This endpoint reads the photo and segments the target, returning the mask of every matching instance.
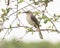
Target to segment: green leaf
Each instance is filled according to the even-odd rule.
[[[26,26],[23,28],[27,29],[29,27]]]
[[[5,21],[4,16],[4,14],[2,14],[1,17],[3,21]]]
[[[32,28],[28,28],[28,31],[33,32],[33,29]]]
[[[51,24],[50,26],[47,28],[51,28]]]
[[[57,16],[60,18],[60,15]]]
[[[55,21],[59,20],[57,18],[53,21]]]
[[[7,13],[2,14],[5,16],[7,16]]]
[[[34,2],[35,5],[38,5],[40,3],[38,2]]]
[[[5,10],[7,10],[7,13],[9,13],[9,11],[13,8],[9,8]]]
[[[19,10],[18,15],[21,13]]]
[[[46,19],[48,17],[46,16],[42,16],[42,19]]]
[[[6,20],[8,20],[10,19],[6,17]]]
[[[46,16],[42,16],[42,20],[43,18],[44,20],[45,25],[48,21],[51,21],[51,19]]]
[[[9,8],[5,10],[3,9],[2,8],[3,14],[3,16],[7,16],[7,15],[11,9],[12,8]]]
[[[56,32],[53,30],[51,30],[51,32]]]
[[[20,24],[17,24],[18,27],[20,27]]]
[[[5,14],[6,10],[3,9],[2,10]]]
[[[50,18],[47,18],[48,21],[51,21]]]
[[[19,3],[21,3],[25,0],[20,0]]]
[[[41,12],[38,11],[34,12],[36,15],[41,14],[39,13]]]
[[[10,30],[12,28],[11,24],[10,26]]]
[[[48,19],[47,17],[44,22],[45,24],[49,22],[47,21],[50,21],[49,17]]]
[[[46,24],[48,21],[49,20],[45,20],[44,23]]]
[[[0,29],[0,33],[2,30],[3,29]]]
[[[53,18],[50,18],[50,20],[53,20]]]

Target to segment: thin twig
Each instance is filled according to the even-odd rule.
[[[20,39],[24,39],[22,38],[29,32],[27,32],[21,37],[20,38]]]
[[[51,20],[50,21],[53,25],[57,31],[59,34],[60,32],[59,30],[58,32],[58,30],[53,22],[49,17],[47,18]],[[45,12],[46,10],[46,8],[42,13],[43,13],[43,17]],[[51,16],[48,12],[47,13]]]
[[[33,4],[32,2],[31,4],[29,4],[18,10],[18,11],[23,9],[24,8],[25,8],[30,5]],[[16,10],[15,12],[14,12],[7,17],[9,17],[17,12]]]
[[[52,20],[50,20],[53,25],[58,32],[59,34],[59,32]],[[52,16],[48,13],[47,9],[46,11],[48,14],[48,15]],[[49,19],[49,18],[48,17],[48,19]]]
[[[60,31],[58,31],[54,23],[52,23],[54,22],[50,20],[53,25],[59,34]],[[33,6],[31,5],[29,6],[31,6],[37,10],[39,11],[41,10],[39,10]],[[44,13],[46,9],[45,9],[43,13],[44,15]],[[28,4],[30,3],[25,2]],[[50,15],[50,14],[49,13],[49,15]],[[49,19],[49,18],[48,17],[48,19]]]
[[[31,4],[30,5],[30,6],[37,10],[41,12],[40,10],[35,7]],[[29,3],[25,1],[28,5]]]
[[[1,43],[4,39],[9,30],[9,28],[4,35],[0,42]]]

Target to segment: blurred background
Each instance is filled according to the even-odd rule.
[[[56,43],[49,42],[45,41],[41,42],[27,42],[29,43],[26,42],[18,41],[15,39],[11,40],[13,41],[4,41],[1,43],[0,44],[0,48],[60,48],[60,42]]]

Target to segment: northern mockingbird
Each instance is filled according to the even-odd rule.
[[[32,12],[28,11],[25,11],[27,12],[23,12],[27,14],[26,18],[28,23],[31,25],[33,25],[36,29],[37,27],[37,29],[39,33],[40,38],[43,39],[43,37],[41,31],[39,27],[39,23],[35,16],[34,16]]]

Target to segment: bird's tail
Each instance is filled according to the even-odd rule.
[[[40,38],[43,39],[43,36],[39,27],[37,27],[37,29],[39,33]]]

